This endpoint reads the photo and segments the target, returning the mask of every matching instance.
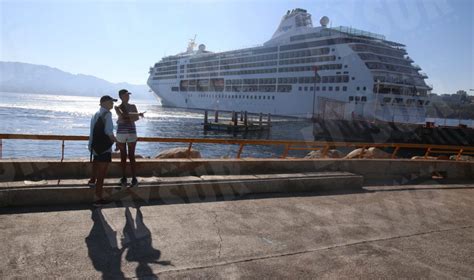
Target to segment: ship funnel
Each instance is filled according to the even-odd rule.
[[[298,8],[287,12],[283,17],[277,29],[271,38],[273,39],[282,35],[288,32],[291,32],[301,28],[313,27],[312,23],[311,16],[306,10]]]

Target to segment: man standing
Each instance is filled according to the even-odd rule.
[[[113,127],[112,116],[110,111],[113,107],[113,102],[118,101],[107,95],[101,97],[100,102],[100,108],[91,119],[91,123],[88,148],[91,154],[91,161],[93,156],[92,175],[89,181],[89,185],[93,187],[95,186],[95,193],[96,197],[94,205],[99,207],[107,203],[103,197],[103,184],[111,158],[112,146],[116,140],[113,131]]]

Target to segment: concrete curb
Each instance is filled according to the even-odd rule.
[[[324,159],[320,160],[298,159],[174,159],[170,160],[142,160],[137,162],[138,176],[147,177],[175,177],[217,175],[242,175],[310,172],[347,172],[364,176],[364,184],[378,184],[382,181],[388,184],[403,184],[415,180],[431,180],[434,173],[443,173],[448,179],[461,180],[474,180],[474,162],[446,161],[441,160],[431,161],[427,160],[379,159]],[[0,182],[7,182],[29,180],[48,180],[89,178],[91,164],[87,161],[40,161],[0,160]],[[112,162],[109,168],[108,177],[121,177],[120,162]]]
[[[159,200],[165,203],[215,201],[219,198],[230,200],[249,194],[276,193],[309,192],[316,191],[361,189],[363,182],[362,176],[341,172],[308,173],[242,176],[228,176],[204,176],[193,181],[184,182],[179,177],[174,181],[169,177],[167,182],[147,183],[135,188],[120,189],[119,187],[104,187],[105,193],[109,194],[112,202],[142,201]],[[0,190],[0,207],[23,206],[52,205],[89,204],[94,201],[94,189],[84,186],[59,186],[55,187],[41,186],[31,186],[33,187],[4,188]]]

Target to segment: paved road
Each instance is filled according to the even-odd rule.
[[[81,207],[77,209],[37,208],[2,209],[0,217],[0,278],[116,278],[154,277],[164,279],[200,278],[205,279],[343,278],[471,278],[474,273],[474,185],[378,187],[365,188],[364,192],[340,194],[319,194],[288,197],[281,196],[251,197],[242,200],[141,206],[126,203],[96,210]]]

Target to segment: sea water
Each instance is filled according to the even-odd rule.
[[[90,119],[99,108],[99,98],[95,97],[20,93],[0,93],[0,134],[68,135],[88,136],[90,131]],[[313,140],[312,127],[309,121],[279,118],[272,117],[272,127],[270,131],[264,132],[250,132],[246,134],[241,133],[233,135],[223,132],[204,132],[203,127],[204,112],[200,110],[191,110],[175,108],[165,108],[160,105],[159,100],[150,94],[150,98],[136,100],[132,94],[130,102],[135,104],[140,112],[146,111],[145,117],[136,122],[138,136],[148,137],[199,138],[265,139],[280,140]],[[55,140],[2,140],[2,158],[46,158],[57,159],[61,157],[61,141]],[[200,151],[203,157],[214,158],[230,158],[235,157],[239,148],[238,145],[193,144],[193,148]],[[160,143],[138,142],[136,154],[153,158],[161,151],[175,147],[188,147],[188,143]],[[283,146],[266,146],[248,145],[244,149],[241,157],[279,157],[283,151]],[[88,158],[87,141],[65,141],[65,159],[82,158]],[[117,117],[113,109],[112,116],[115,124]],[[222,113],[222,116],[230,117],[229,113]]]

